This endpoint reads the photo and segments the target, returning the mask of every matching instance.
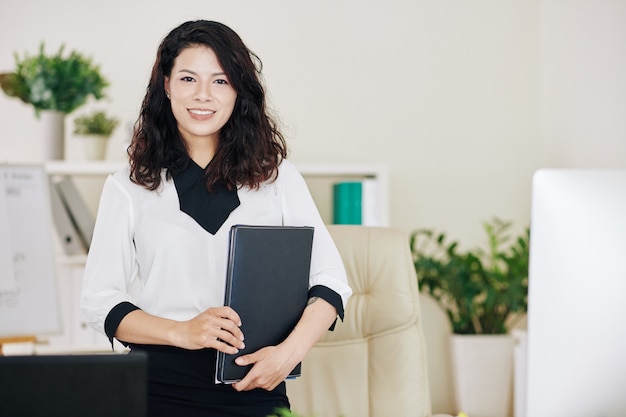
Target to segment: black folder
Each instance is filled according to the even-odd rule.
[[[230,229],[230,241],[224,305],[230,306],[238,313],[242,321],[241,329],[245,337],[245,348],[233,355],[217,352],[216,382],[231,383],[241,380],[252,366],[239,366],[234,361],[239,356],[255,352],[263,347],[277,345],[287,337],[301,316],[307,302],[312,247],[314,228],[305,226],[262,226],[236,225]],[[293,377],[300,375],[301,363],[289,375]]]

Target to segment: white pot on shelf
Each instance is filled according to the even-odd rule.
[[[86,158],[90,160],[101,160],[105,159],[106,155],[107,148],[108,142],[108,137],[103,136],[99,135],[88,135],[81,138],[84,143],[84,147],[85,153]]]
[[[53,160],[63,160],[64,158],[65,121],[65,113],[58,111],[45,110],[40,112],[40,116],[42,132],[43,159],[44,161]]]
[[[472,417],[505,417],[510,415],[511,409],[513,374],[513,362],[514,340],[511,335],[451,335],[451,344],[452,366],[454,374],[455,393],[458,412],[462,411]]]

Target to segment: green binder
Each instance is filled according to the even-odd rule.
[[[359,181],[351,181],[349,182],[342,182],[334,184],[333,189],[333,224],[362,224],[362,183]]]

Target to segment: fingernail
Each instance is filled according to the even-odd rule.
[[[244,349],[245,348],[245,344],[243,343],[241,343],[240,348],[240,349]]]

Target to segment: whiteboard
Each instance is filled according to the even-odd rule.
[[[54,261],[48,180],[42,165],[0,165],[0,333],[0,337],[30,336],[34,335],[60,332],[61,326]]]

